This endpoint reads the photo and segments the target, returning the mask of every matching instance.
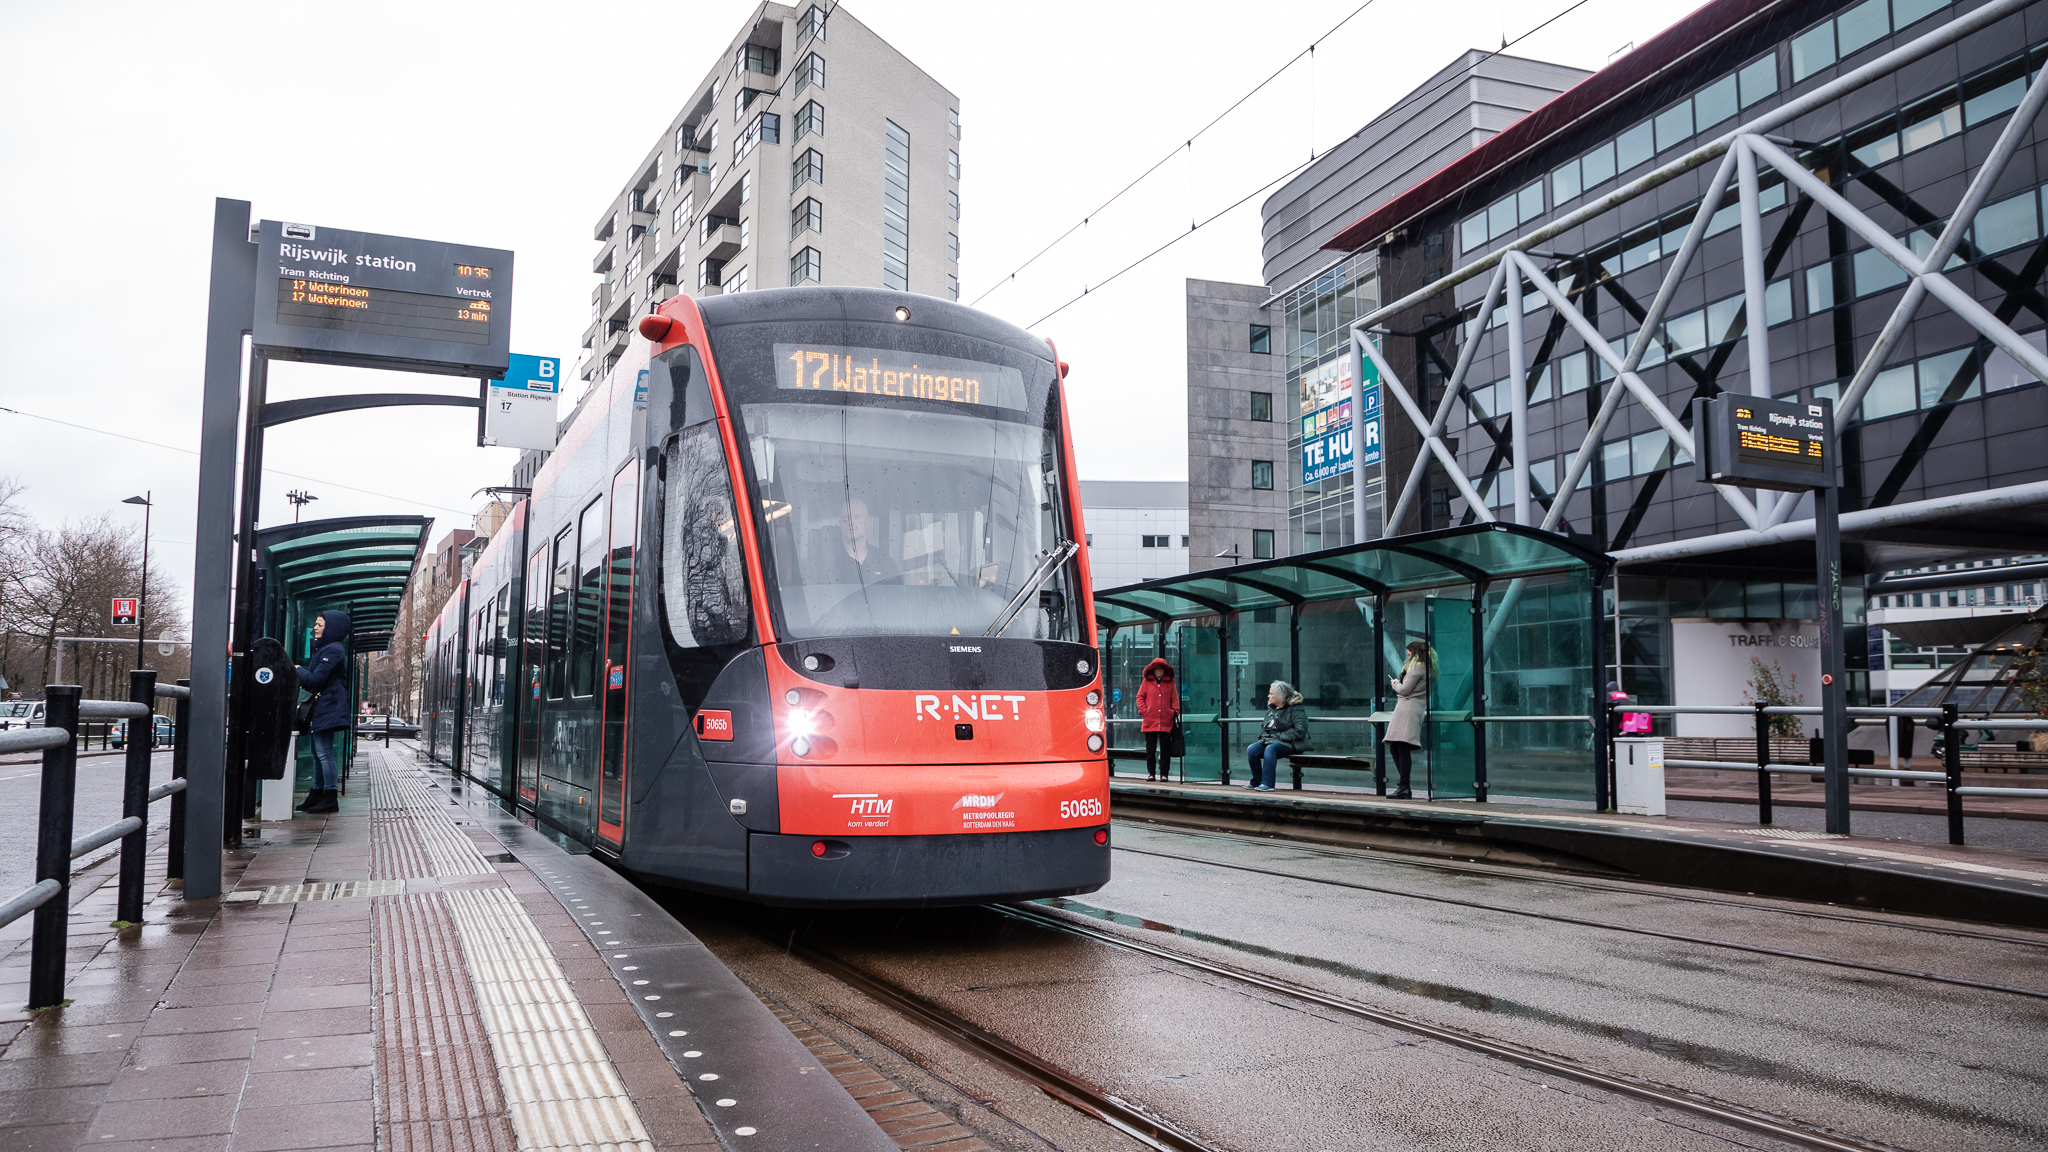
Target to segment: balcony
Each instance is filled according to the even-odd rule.
[[[712,215],[705,217],[700,226],[699,255],[722,264],[738,253],[742,246],[741,232],[737,222],[729,217]]]

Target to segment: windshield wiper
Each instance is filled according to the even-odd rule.
[[[1044,555],[1025,583],[1007,604],[984,633],[985,637],[998,636],[1014,620],[1032,594],[1036,593],[1080,547],[1077,541],[1061,539]]]

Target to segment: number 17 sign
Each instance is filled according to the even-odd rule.
[[[139,598],[113,598],[112,603],[112,624],[117,625],[137,625],[139,614]]]

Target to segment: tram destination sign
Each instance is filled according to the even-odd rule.
[[[504,250],[267,220],[261,222],[253,340],[273,357],[498,379],[507,367],[513,254]]]
[[[1785,491],[1804,491],[1835,486],[1833,402],[1824,399],[1809,403],[1727,393],[1713,399],[1695,400],[1693,426],[1697,443],[1696,477],[1701,483],[1733,484]]]

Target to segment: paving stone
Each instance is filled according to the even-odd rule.
[[[243,1030],[257,1025],[264,1013],[260,1002],[254,1005],[239,1003],[202,1007],[160,1008],[151,1014],[143,1030],[145,1035],[171,1035]]]
[[[251,1074],[243,1089],[242,1108],[275,1107],[372,1099],[372,1068],[365,1066],[341,1068],[310,1068],[302,1070]]]
[[[361,1006],[297,1011],[266,1011],[260,1024],[261,1038],[267,1040],[301,1037],[322,1037],[366,1032],[370,1030],[370,1009],[366,1004]]]
[[[373,1105],[369,1099],[351,1101],[241,1109],[236,1116],[231,1152],[276,1152],[280,1150],[325,1149],[374,1143]]]
[[[145,1067],[163,1064],[196,1063],[228,1059],[244,1059],[250,1056],[256,1033],[253,1029],[180,1035],[145,1036],[133,1042],[132,1062]]]
[[[158,1100],[189,1096],[234,1096],[240,1092],[248,1078],[250,1062],[244,1059],[148,1066],[133,1065],[123,1068],[105,1090],[105,1098],[110,1101],[133,1100]]]
[[[25,1127],[89,1123],[100,1105],[105,1089],[98,1085],[44,1088],[22,1091],[11,1091],[0,1097],[0,1132]]]
[[[209,1096],[108,1102],[101,1105],[87,1132],[87,1142],[144,1140],[154,1137],[174,1137],[225,1134],[239,1126],[234,1098]]]

